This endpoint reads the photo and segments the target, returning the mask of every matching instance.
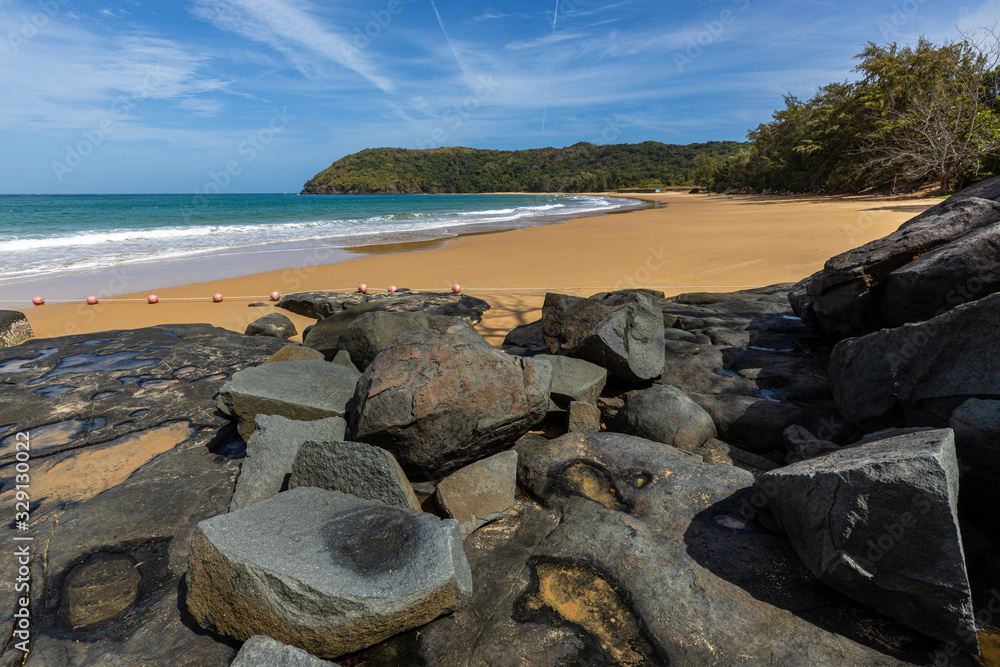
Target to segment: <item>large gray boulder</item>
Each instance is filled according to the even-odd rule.
[[[326,317],[315,324],[305,329],[303,333],[303,344],[322,353],[327,360],[332,360],[339,349],[340,338],[346,330],[353,322],[364,314],[377,311],[382,309],[380,305],[372,303],[360,303]]]
[[[768,505],[806,567],[824,583],[923,633],[978,654],[976,624],[957,513],[959,477],[953,433],[948,429],[903,434],[850,448],[769,472],[757,480],[756,487],[767,499]]]
[[[627,382],[641,382],[657,378],[663,372],[664,352],[663,317],[659,306],[648,296],[640,292],[612,293],[601,299],[594,298],[588,299],[550,293],[546,295],[542,312],[542,325],[546,344],[553,353],[584,359],[605,368],[614,376]]]
[[[397,633],[420,626],[459,607],[472,594],[472,581],[457,522],[368,502],[344,494],[315,488],[297,488],[243,509],[200,522],[192,537],[186,606],[201,626],[244,641],[260,633],[323,658],[333,658],[368,647]]]
[[[612,426],[613,430],[671,445],[692,452],[701,447],[705,441],[718,435],[716,428],[711,416],[700,406],[679,389],[666,385],[659,385],[634,394],[619,413]]]
[[[543,418],[548,406],[549,380],[527,360],[508,355],[494,348],[467,323],[460,323],[404,334],[388,346],[367,369],[358,384],[349,421],[354,439],[381,447],[392,453],[409,474],[440,474],[477,460],[509,446]]]
[[[289,488],[304,487],[315,487],[344,493],[375,502],[420,512],[421,507],[411,485],[394,457],[384,449],[363,443],[329,439],[308,442],[303,445],[296,456],[289,481]]]
[[[835,399],[841,412],[847,419],[869,431],[890,426],[946,426],[953,410],[969,398],[1000,395],[1000,350],[996,345],[996,324],[1000,319],[1000,293],[962,305],[928,321],[881,331],[861,337],[843,341],[834,348],[830,364],[830,378]]]
[[[343,417],[347,411],[347,404],[354,393],[360,374],[351,369],[320,360],[310,361],[287,361],[265,364],[238,372],[221,390],[220,404],[226,413],[238,420],[238,431],[245,440],[251,436],[255,427],[255,419],[258,414],[280,415],[296,421],[309,421],[331,417]]]
[[[951,414],[950,425],[955,434],[956,446],[962,472],[961,489],[963,509],[969,509],[970,514],[983,518],[983,524],[997,526],[995,519],[1000,512],[1000,496],[997,492],[1000,487],[1000,400],[982,400],[973,398],[964,402]]]
[[[376,311],[362,314],[349,324],[339,338],[338,349],[349,352],[352,362],[362,371],[367,368],[379,352],[404,333],[426,329],[449,324],[457,321],[452,318],[418,312],[396,312]]]
[[[230,507],[231,512],[277,494],[287,489],[295,460],[301,447],[309,440],[339,440],[345,436],[346,421],[339,416],[311,421],[294,421],[281,416],[257,414],[255,421],[255,430],[247,442],[246,454]]]
[[[552,385],[550,394],[551,402],[550,408],[566,410],[573,401],[595,404],[606,384],[608,373],[605,368],[584,360],[565,356],[540,354],[531,357],[533,363],[543,359],[552,365]]]
[[[798,295],[792,304],[798,314],[816,325],[826,335],[838,339],[876,331],[884,326],[882,302],[890,275],[921,256],[939,249],[972,233],[1000,222],[1000,202],[960,193],[903,224],[896,232],[828,260],[823,270],[805,280],[805,296]],[[933,308],[949,307],[962,301],[947,303],[949,290],[939,282]],[[889,308],[895,318],[914,313],[897,302]],[[952,289],[962,287],[962,271],[957,271]],[[900,297],[909,279],[904,279],[895,287]]]
[[[474,595],[462,610],[364,653],[362,662],[369,667],[427,664],[443,667],[482,665],[497,667],[584,665],[667,665],[685,667],[711,665],[882,666],[921,663],[937,644],[824,586],[802,565],[786,538],[762,527],[754,518],[753,475],[728,465],[708,465],[673,447],[623,434],[566,435],[552,441],[530,433],[517,444],[519,485],[525,494],[509,515],[475,531],[464,542],[474,578]]]
[[[0,348],[12,347],[21,343],[33,337],[33,333],[29,323],[25,315],[19,311],[0,310]]]
[[[266,336],[284,339],[288,339],[296,335],[297,331],[291,320],[286,316],[280,313],[270,313],[251,322],[248,326],[245,332],[246,335]]]
[[[335,663],[321,660],[298,648],[284,644],[262,635],[255,635],[245,642],[230,667],[337,667]]]

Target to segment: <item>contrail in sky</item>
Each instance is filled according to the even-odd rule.
[[[446,40],[453,53],[456,60],[466,79],[467,86],[471,80],[468,70],[458,51],[452,42],[446,30],[441,17],[434,0],[430,0],[433,9]]]
[[[547,114],[547,108],[549,100],[549,93],[550,77],[546,84],[546,97],[543,110],[542,126],[541,128],[544,133]],[[554,34],[557,25],[559,5],[559,0],[556,0],[555,8],[552,27],[552,33]]]

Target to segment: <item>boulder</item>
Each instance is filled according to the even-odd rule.
[[[292,467],[289,488],[304,487],[314,487],[340,492],[387,505],[421,512],[421,507],[411,485],[394,457],[388,452],[378,447],[359,442],[345,442],[338,438],[306,442],[299,450]]]
[[[942,247],[922,255],[888,275],[885,282],[885,293],[881,304],[884,327],[896,327],[905,323],[925,321],[943,313],[955,306],[982,298],[1000,290],[1000,222],[969,234]]]
[[[426,314],[419,312],[396,312],[377,311],[362,314],[349,324],[340,336],[338,344],[339,349],[348,352],[352,361],[362,371],[369,366],[379,352],[404,333],[426,329],[449,324],[455,322],[454,318]]]
[[[362,303],[366,300],[366,296],[360,293],[341,293],[325,291],[308,291],[284,295],[275,305],[284,309],[302,316],[320,320],[328,317],[358,303]]]
[[[643,382],[659,377],[663,370],[664,356],[663,317],[659,307],[651,298],[640,292],[610,294],[604,300],[588,299],[550,293],[546,295],[542,313],[543,332],[547,346],[553,353],[584,359],[606,368],[613,376],[628,382]]]
[[[537,321],[521,325],[511,330],[506,336],[501,346],[503,349],[512,348],[521,348],[525,350],[536,351],[542,351],[547,354],[548,350],[545,342],[541,319]]]
[[[972,233],[1000,222],[1000,202],[965,195],[952,197],[903,224],[896,232],[828,260],[822,270],[805,281],[807,299],[798,297],[793,304],[798,306],[797,314],[817,324],[823,333],[837,339],[869,333],[883,328],[882,301],[889,275],[923,255],[930,253]]]
[[[309,440],[337,440],[345,437],[346,421],[339,416],[311,421],[295,421],[281,416],[257,414],[255,420],[255,430],[247,441],[246,454],[230,507],[230,511],[242,508],[277,494],[289,488],[289,479],[300,448]]]
[[[955,434],[957,453],[962,473],[961,486],[961,497],[963,508],[969,508],[969,515],[979,517],[984,525],[996,525],[995,518],[1000,511],[1000,498],[997,493],[1000,483],[1000,400],[969,399],[960,405],[951,415],[950,426]]]
[[[281,643],[262,635],[255,635],[245,642],[230,667],[337,667],[335,663],[321,660],[298,648]]]
[[[266,336],[284,339],[288,339],[294,336],[298,333],[292,321],[287,317],[279,313],[271,313],[255,320],[249,324],[245,332],[246,335]]]
[[[517,444],[519,485],[526,495],[507,516],[473,532],[464,543],[474,582],[473,598],[459,611],[362,653],[357,662],[372,667],[424,664],[451,667],[469,665],[553,667],[560,665],[667,665],[689,667],[708,665],[745,665],[878,666],[926,663],[928,652],[941,645],[879,615],[823,585],[802,565],[786,538],[764,529],[753,517],[752,474],[726,465],[708,465],[673,447],[618,433],[570,434],[551,441],[529,433]]]
[[[0,310],[0,348],[5,348],[17,345],[33,337],[33,333],[26,317],[22,312],[18,311]]]
[[[608,373],[606,369],[584,360],[570,357],[555,355],[540,354],[532,357],[532,361],[545,360],[552,365],[552,385],[550,395],[551,402],[550,409],[568,409],[570,403],[576,401],[595,404],[606,384]]]
[[[509,446],[543,418],[547,408],[550,387],[542,373],[526,359],[510,356],[494,348],[467,323],[461,322],[428,330],[403,334],[387,347],[366,370],[358,384],[351,412],[350,423],[353,438],[389,450],[409,474],[439,474],[458,468]]]
[[[435,496],[438,506],[445,515],[458,521],[464,538],[483,525],[507,515],[514,505],[517,470],[517,454],[514,450],[497,454],[469,465],[444,478],[438,483]]]
[[[309,421],[331,417],[342,417],[346,414],[348,402],[354,393],[360,374],[345,367],[318,360],[308,361],[289,361],[267,364],[237,372],[222,389],[220,402],[227,413],[238,419],[238,431],[245,440],[251,436],[255,427],[255,419],[258,414],[280,415],[296,421]]]
[[[716,428],[711,416],[700,406],[679,389],[666,385],[660,385],[638,392],[629,399],[611,426],[613,430],[671,445],[692,452],[701,447],[706,440],[717,437]]]
[[[323,658],[333,658],[368,647],[397,633],[420,626],[461,606],[471,596],[472,582],[457,522],[365,501],[343,494],[315,488],[297,488],[231,513],[201,521],[192,535],[186,606],[197,622],[207,629],[244,641],[260,633]]]
[[[567,431],[578,433],[596,433],[601,430],[602,418],[601,410],[595,405],[591,403],[576,401],[570,403],[567,413]]]
[[[178,590],[186,570],[191,533],[198,521],[228,511],[244,447],[227,418],[214,409],[214,397],[237,369],[264,361],[285,343],[275,339],[249,336],[203,324],[162,326],[33,340],[0,351],[0,377],[5,381],[0,409],[0,453],[11,456],[0,463],[0,509],[13,521],[16,433],[31,434],[31,521],[19,536],[30,537],[32,622],[29,665],[170,665],[181,667],[230,664],[237,650],[196,628],[178,603]],[[0,586],[0,631],[9,639],[20,593],[11,586]],[[11,641],[0,648],[0,665],[21,665],[26,657]],[[16,573],[20,565],[14,547],[0,550],[0,572]]]
[[[303,345],[321,351],[327,360],[332,360],[339,349],[339,342],[341,336],[350,324],[363,314],[381,310],[381,305],[370,303],[361,303],[335,313],[306,328],[303,333]]]
[[[267,359],[265,363],[274,363],[284,361],[299,361],[324,360],[324,355],[320,352],[307,347],[295,344],[290,344],[284,346],[273,355]]]
[[[371,304],[378,310],[387,310],[393,312],[421,312],[465,319],[474,325],[480,323],[483,313],[491,307],[486,301],[467,295],[455,295],[451,293],[417,292],[402,289],[392,293],[385,292],[365,294],[359,292],[341,293],[326,291],[303,292],[286,295],[275,305],[301,315],[320,320],[362,304]]]
[[[339,350],[331,361],[334,363],[356,371],[360,374],[360,372],[352,361],[350,353],[345,350]]]
[[[768,506],[807,568],[824,583],[919,631],[946,642],[954,642],[967,651],[978,653],[976,625],[957,514],[959,476],[952,431],[945,429],[900,435],[847,449],[769,472],[758,479],[756,487],[767,499]]]
[[[974,302],[958,306],[933,319],[842,341],[834,349],[830,364],[831,385],[840,412],[849,420],[869,431],[892,426],[946,426],[953,410],[969,398],[1000,395],[1000,352],[995,344],[996,324],[1000,319],[1000,294],[994,294]]]

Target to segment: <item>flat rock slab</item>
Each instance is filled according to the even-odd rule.
[[[244,643],[236,657],[229,667],[337,667],[336,663],[321,660],[298,648],[283,644],[263,635],[256,635]]]
[[[381,293],[363,294],[359,292],[341,293],[326,291],[300,292],[284,296],[275,306],[315,319],[323,319],[357,305],[370,303],[390,312],[419,312],[464,318],[474,325],[479,323],[484,312],[490,309],[490,305],[481,299],[465,295],[456,295],[452,293],[415,292],[401,290],[394,293]]]
[[[824,583],[928,635],[978,653],[973,606],[957,514],[959,475],[952,430],[946,429],[904,434],[856,446],[764,474],[755,484],[806,566]]]
[[[547,409],[551,375],[546,375],[525,359],[511,356],[494,348],[467,323],[462,323],[404,334],[387,347],[367,369],[359,382],[349,421],[354,439],[381,447],[391,452],[409,475],[430,475],[436,477],[508,447],[544,417]]]
[[[514,504],[517,469],[517,451],[509,451],[497,454],[464,467],[439,482],[436,491],[436,500],[445,515],[458,520],[464,538],[480,527],[509,513]]]
[[[236,649],[186,625],[177,603],[179,585],[186,568],[190,532],[201,519],[228,511],[243,447],[229,420],[214,408],[214,397],[232,374],[250,364],[261,363],[283,345],[282,341],[247,336],[206,325],[174,325],[28,341],[0,352],[0,376],[5,382],[0,403],[0,443],[12,462],[19,431],[30,434],[32,518],[22,536],[32,537],[32,663],[67,665],[116,664],[227,665]],[[0,463],[0,506],[13,520],[15,465]],[[17,595],[11,587],[0,587],[0,608],[13,611]],[[0,571],[17,572],[13,548],[0,551]],[[0,664],[20,664],[24,654],[7,645]],[[3,636],[10,636],[10,614],[0,618]],[[88,585],[98,580],[106,587],[99,591]]]
[[[360,374],[343,366],[319,360],[311,361],[288,361],[266,364],[236,373],[221,391],[221,401],[227,412],[237,418],[239,434],[245,439],[249,439],[255,427],[255,419],[258,414],[273,414],[299,421],[345,416],[347,403],[353,395]]]
[[[257,414],[256,419],[256,429],[247,442],[246,454],[230,507],[230,511],[242,508],[287,490],[295,461],[302,446],[309,440],[338,440],[344,438],[347,422],[338,416],[312,421],[295,421],[276,415]]]
[[[305,487],[314,487],[343,493],[394,507],[422,511],[418,500],[410,483],[394,457],[384,449],[360,442],[345,442],[338,438],[306,442],[298,452],[291,470],[288,488]]]
[[[596,433],[601,430],[602,418],[601,410],[595,405],[584,402],[574,401],[570,403],[569,408],[566,414],[567,418],[567,431],[578,433]]]
[[[605,368],[581,359],[557,355],[534,355],[532,361],[545,360],[552,364],[552,388],[550,394],[551,402],[550,409],[568,409],[571,402],[575,401],[595,404],[607,382],[608,373]]]
[[[243,509],[201,522],[193,535],[189,572],[187,607],[198,622],[209,629],[244,641],[260,633],[323,658],[332,658],[368,647],[394,634],[420,626],[459,607],[471,595],[472,581],[457,522],[368,502],[344,494],[313,488],[297,488]]]
[[[267,359],[265,363],[274,363],[284,361],[301,361],[324,360],[324,355],[320,352],[314,349],[294,344],[288,344],[273,355]]]
[[[589,299],[550,293],[546,295],[542,313],[543,332],[546,344],[553,353],[587,360],[605,368],[614,376],[628,382],[640,382],[658,378],[663,370],[664,354],[663,320],[659,305],[644,293],[636,292],[614,293],[600,298],[596,296]]]
[[[623,434],[568,435],[552,440],[528,434],[518,444],[519,485],[528,495],[508,516],[478,529],[464,543],[474,577],[474,597],[460,611],[366,652],[357,663],[370,666],[424,664],[442,667],[481,665],[495,667],[577,665],[661,665],[701,667],[705,665],[879,665],[926,664],[928,653],[942,645],[890,620],[822,585],[801,563],[786,538],[764,529],[753,517],[752,474],[726,465],[708,465],[672,447]]]
[[[25,315],[19,311],[0,310],[0,348],[12,347],[32,338],[33,334],[32,330]]]

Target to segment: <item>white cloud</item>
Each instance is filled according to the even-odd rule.
[[[298,70],[308,77],[319,78],[325,66],[317,62],[317,55],[324,61],[337,63],[361,75],[383,91],[390,92],[395,88],[390,80],[378,73],[376,69],[352,42],[349,36],[340,34],[301,8],[301,3],[291,3],[284,0],[196,0],[191,12],[194,16],[219,28],[267,45],[286,56]]]

